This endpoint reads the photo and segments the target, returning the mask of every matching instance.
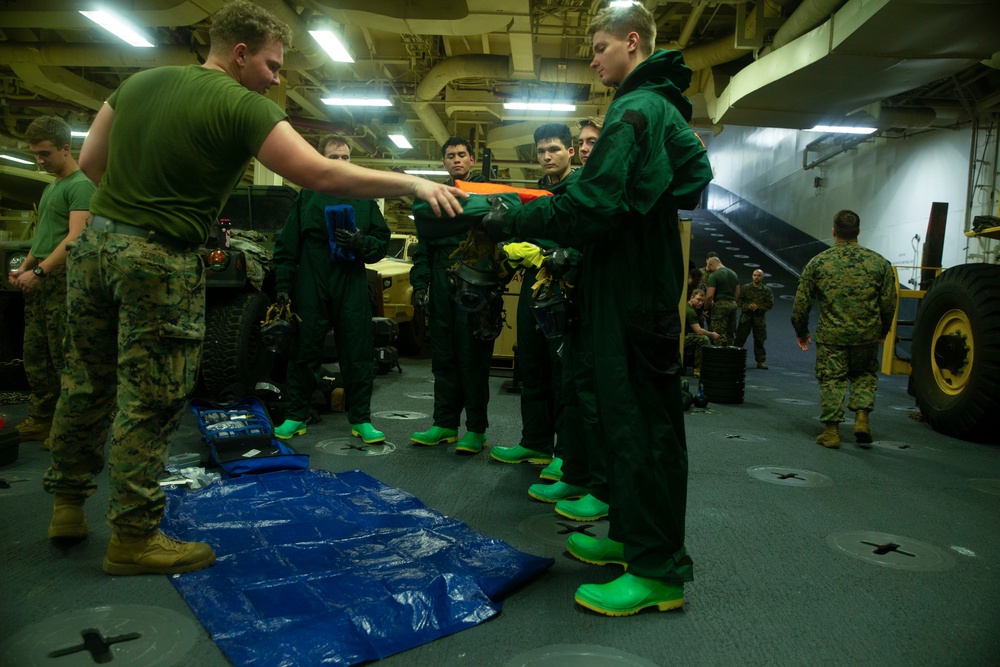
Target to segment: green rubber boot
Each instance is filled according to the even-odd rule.
[[[425,432],[416,432],[411,435],[411,442],[422,445],[431,446],[437,445],[443,443],[453,443],[457,441],[457,430],[440,427],[435,425]]]
[[[539,475],[539,478],[544,480],[557,481],[561,480],[562,474],[562,466],[563,460],[558,457],[554,457],[549,465],[542,469]]]
[[[528,494],[534,499],[549,503],[557,503],[564,500],[581,498],[588,494],[588,489],[584,487],[579,487],[558,481],[552,484],[534,484],[529,487]]]
[[[293,436],[306,434],[307,430],[306,423],[293,420],[285,420],[280,426],[276,427],[274,433],[277,438],[285,440],[291,439]]]
[[[385,441],[386,437],[384,433],[376,429],[369,423],[361,423],[357,424],[353,424],[351,428],[351,436],[360,437],[365,444],[371,444]]]
[[[609,538],[599,539],[580,533],[572,533],[567,540],[567,551],[575,558],[584,562],[596,565],[605,565],[612,564],[621,565],[627,568],[627,564],[625,560],[623,544]]]
[[[575,602],[595,612],[609,616],[626,616],[634,614],[647,607],[656,607],[660,612],[680,608],[684,603],[683,586],[674,586],[658,580],[640,577],[625,573],[620,577],[606,584],[584,584],[576,590]]]
[[[608,516],[609,510],[609,505],[589,494],[577,500],[562,500],[557,503],[555,509],[557,513],[572,520],[584,522],[589,521],[595,521]]]
[[[519,444],[512,447],[503,447],[495,446],[490,449],[490,453],[491,457],[500,462],[514,464],[525,462],[536,464],[549,464],[552,460],[552,455],[523,447]]]
[[[480,452],[486,444],[486,433],[481,433],[467,432],[457,444],[455,449],[456,453],[471,454],[475,454]]]

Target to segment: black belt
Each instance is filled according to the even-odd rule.
[[[181,240],[152,230],[113,220],[103,216],[94,215],[90,226],[111,233],[144,238],[149,241],[156,243],[181,251],[191,251],[197,246]]]

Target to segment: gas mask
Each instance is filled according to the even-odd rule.
[[[474,337],[480,340],[493,340],[499,336],[503,325],[502,311],[504,286],[500,282],[494,270],[483,269],[461,262],[455,267],[448,270],[449,291],[458,308],[467,313]]]
[[[267,351],[278,354],[283,354],[287,352],[290,346],[295,328],[291,321],[284,319],[275,319],[275,320],[262,326],[261,329],[261,342]]]
[[[531,311],[546,338],[558,338],[564,335],[577,320],[577,313],[574,305],[560,286],[558,282],[553,282],[543,287],[533,299]]]

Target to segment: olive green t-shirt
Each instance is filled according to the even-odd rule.
[[[222,71],[194,65],[161,67],[137,73],[125,81],[107,100],[115,112],[106,171],[91,203],[91,212],[196,244],[204,243],[222,206],[274,126],[288,116],[275,104],[258,93],[249,91]]]
[[[716,289],[713,297],[714,301],[727,300],[734,300],[736,290],[739,285],[739,281],[735,272],[723,266],[710,273],[707,280],[707,284],[710,289],[713,285]]]
[[[33,241],[31,253],[39,261],[46,259],[68,234],[69,214],[74,211],[89,211],[91,198],[95,190],[93,183],[82,171],[78,170],[63,178],[55,181],[46,187],[39,202],[37,231]]]

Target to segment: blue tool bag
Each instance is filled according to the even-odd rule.
[[[190,408],[197,418],[197,426],[210,450],[211,459],[225,472],[232,476],[263,473],[279,470],[308,469],[308,455],[300,454],[274,436],[273,424],[266,406],[256,397],[250,396],[228,405],[220,405],[197,399],[190,401]]]

